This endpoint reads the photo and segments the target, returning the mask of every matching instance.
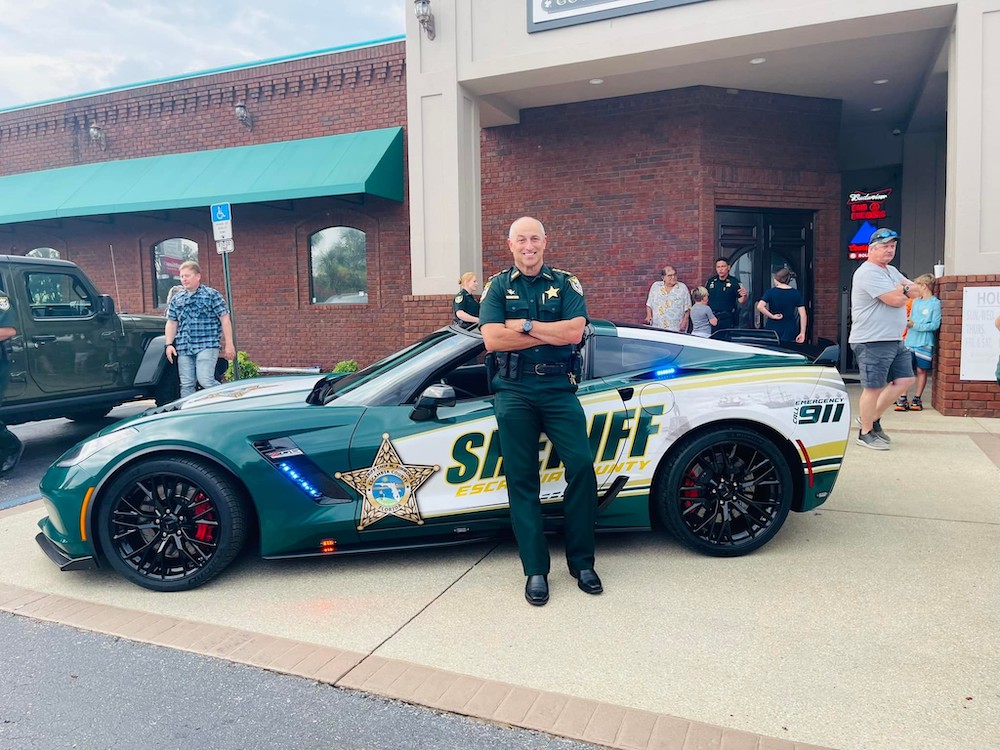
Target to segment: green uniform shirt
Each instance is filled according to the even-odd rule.
[[[454,298],[453,307],[453,312],[456,313],[461,310],[473,316],[479,316],[480,304],[471,293],[469,293],[466,289],[462,288]],[[454,321],[467,324],[467,321],[463,321],[456,316]]]
[[[587,316],[582,286],[577,278],[568,272],[542,265],[539,275],[532,277],[525,276],[515,266],[488,279],[481,298],[479,318],[481,326],[490,323],[503,323],[508,319],[526,319],[534,321],[551,322]],[[574,349],[571,345],[559,346],[541,344],[520,352],[526,365],[545,363],[564,363],[568,361]]]
[[[716,274],[711,277],[706,284],[706,288],[709,294],[709,305],[716,315],[721,313],[738,317],[740,282],[729,275],[724,281]]]

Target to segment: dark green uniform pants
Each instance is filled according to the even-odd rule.
[[[597,505],[596,480],[583,409],[565,376],[544,376],[526,375],[516,382],[495,379],[495,406],[513,527],[525,575],[549,574],[550,565],[548,546],[545,540],[540,499],[539,435],[544,430],[566,469],[567,486],[563,500],[566,555],[569,566],[575,570],[593,569],[594,565],[594,531]]]

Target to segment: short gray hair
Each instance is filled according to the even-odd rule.
[[[544,227],[541,221],[529,216],[523,216],[511,223],[508,235],[508,239],[513,239],[514,235],[513,229],[516,224],[524,220],[530,220],[537,223],[541,232],[543,239],[546,235]]]

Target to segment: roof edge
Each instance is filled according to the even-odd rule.
[[[0,114],[9,113],[115,93],[224,73],[232,72],[340,52],[343,52],[405,41],[405,35],[397,35],[375,40],[349,44],[307,52],[297,53],[227,66],[180,74],[137,83],[125,84],[92,91],[28,103],[0,109]]]

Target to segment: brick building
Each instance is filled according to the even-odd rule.
[[[409,285],[408,216],[404,194],[405,44],[396,42],[250,66],[0,112],[0,188],[4,218],[0,228],[0,253],[21,254],[48,247],[84,268],[103,292],[113,295],[120,311],[160,313],[180,261],[196,256],[206,284],[224,290],[221,256],[215,250],[208,203],[232,200],[236,249],[231,256],[231,284],[239,347],[261,364],[332,367],[340,359],[370,360],[396,348]],[[302,165],[286,184],[260,186],[291,169],[281,143],[299,143],[387,130],[388,150],[371,154],[374,160],[384,157],[395,184],[395,200],[362,191],[344,194],[333,179],[322,181],[302,198]],[[312,239],[327,229],[349,228],[364,233],[366,282],[349,294],[322,294],[311,275]],[[332,149],[353,150],[358,144],[318,141],[327,158]],[[108,187],[95,168],[119,168]],[[252,119],[248,128],[234,113],[241,102]],[[38,220],[24,220],[27,210],[49,214]],[[74,199],[58,192],[79,184]],[[217,192],[197,193],[204,183],[214,184]],[[160,175],[167,184],[150,186],[152,175]],[[182,154],[196,154],[199,161],[182,160]],[[101,206],[113,196],[116,206]],[[93,124],[101,137],[90,137]],[[37,188],[24,182],[35,177]]]
[[[999,284],[1000,256],[978,242],[995,220],[983,207],[995,195],[980,184],[975,163],[996,161],[992,146],[968,152],[999,115],[983,106],[984,92],[1000,85],[989,63],[992,47],[967,41],[993,32],[998,0],[964,0],[942,5],[919,0],[893,0],[876,9],[845,9],[842,3],[797,4],[779,0],[712,0],[691,4],[663,2],[650,12],[607,11],[595,0],[553,24],[540,3],[480,4],[433,0],[437,36],[432,41],[410,16],[406,39],[274,61],[0,111],[0,252],[20,254],[49,248],[80,264],[128,312],[158,312],[179,260],[196,252],[208,284],[222,289],[222,263],[214,245],[207,207],[211,202],[232,201],[236,250],[230,257],[238,346],[264,365],[330,367],[341,359],[372,360],[448,321],[458,276],[467,269],[486,276],[510,263],[504,239],[511,219],[528,212],[546,221],[551,262],[574,270],[584,280],[593,316],[641,322],[646,290],[667,261],[690,287],[705,281],[717,255],[725,255],[758,300],[776,266],[796,270],[810,312],[809,339],[847,340],[845,293],[857,262],[847,252],[859,227],[845,205],[856,191],[886,190],[879,223],[901,228],[900,268],[913,277],[944,259],[942,351],[932,401],[944,413],[1000,416],[1000,388],[960,378],[963,288]],[[164,184],[137,178],[134,191],[121,185],[151,159]],[[882,102],[867,91],[881,74],[902,89]],[[350,155],[313,181],[308,162],[330,162],[330,152]],[[979,201],[955,201],[974,187]],[[358,137],[369,145],[352,148],[345,139]],[[295,160],[278,149],[299,147]],[[968,88],[979,69],[981,88]]]

